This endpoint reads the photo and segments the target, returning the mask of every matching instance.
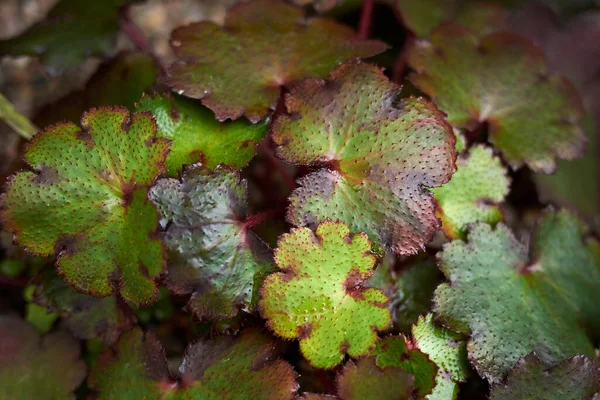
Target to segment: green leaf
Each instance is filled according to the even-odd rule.
[[[104,343],[109,344],[115,342],[123,331],[129,328],[136,321],[132,314],[124,307],[119,305],[116,295],[112,295],[104,298],[98,298],[80,293],[69,287],[53,270],[47,269],[41,272],[37,279],[37,286],[33,297],[34,305],[41,306],[45,310],[59,314],[64,321],[67,328],[79,339],[86,339],[98,338]]]
[[[122,107],[92,109],[82,116],[81,128],[72,123],[53,125],[36,135],[29,144],[24,157],[32,171],[20,172],[13,176],[3,199],[1,219],[5,229],[15,234],[15,241],[35,254],[46,256],[57,254],[57,268],[68,284],[83,293],[101,297],[109,296],[117,290],[125,300],[134,305],[152,302],[157,290],[153,281],[164,269],[163,246],[157,236],[158,216],[151,202],[147,201],[147,190],[164,168],[164,160],[169,149],[169,140],[155,137],[157,127],[149,113],[136,113],[130,118],[129,112]]]
[[[444,25],[434,31],[429,41],[417,41],[408,53],[408,62],[415,71],[408,79],[429,96],[448,116],[448,120],[453,126],[474,129],[484,122],[489,123],[489,139],[514,169],[526,164],[536,172],[551,173],[555,168],[555,158],[574,159],[582,155],[585,137],[579,124],[583,114],[581,101],[577,92],[565,79],[548,74],[543,54],[527,40],[519,36],[507,33],[491,34],[480,39],[475,33],[457,25]]]
[[[280,94],[280,87],[309,76],[326,76],[332,69],[343,61],[357,57],[368,57],[385,51],[387,46],[380,41],[358,40],[352,29],[325,18],[306,18],[302,10],[276,0],[254,0],[236,5],[229,11],[222,27],[210,22],[201,22],[178,28],[172,33],[171,46],[180,61],[171,65],[169,72],[169,84],[174,91],[192,98],[201,98],[204,105],[214,111],[218,120],[236,119],[243,115],[253,122],[263,119],[270,109],[274,109]]]
[[[519,361],[509,374],[505,385],[494,385],[491,390],[490,400],[543,400],[590,399],[595,398],[594,394],[600,391],[600,371],[596,360],[581,355],[572,357],[552,367],[548,366],[534,354],[530,354]]]
[[[17,111],[13,105],[6,99],[2,93],[0,93],[0,120],[5,122],[16,132],[25,139],[30,139],[38,130],[36,126],[23,115]]]
[[[245,225],[247,196],[247,183],[234,171],[219,167],[213,172],[199,168],[187,169],[180,180],[172,179],[163,179],[157,182],[150,192],[150,197],[159,210],[163,227],[169,225],[162,238],[169,252],[167,286],[177,294],[192,294],[188,306],[198,318],[211,320],[232,318],[241,310],[248,312],[254,310],[257,300],[257,291],[264,276],[273,269],[270,249]]]
[[[454,400],[458,397],[459,383],[465,382],[468,377],[469,371],[469,367],[465,342],[461,340],[461,335],[444,328],[440,327],[434,325],[432,313],[424,317],[419,317],[417,324],[413,326],[412,332],[414,345],[421,351],[427,355],[438,367],[435,386],[430,394],[426,398],[429,400]]]
[[[268,325],[277,335],[287,339],[299,339],[301,352],[312,365],[318,368],[332,368],[342,361],[346,353],[353,357],[358,357],[370,352],[377,340],[376,330],[385,329],[390,323],[390,313],[386,307],[388,299],[380,290],[364,287],[362,283],[371,276],[376,258],[370,254],[370,243],[365,234],[361,233],[351,236],[348,227],[340,222],[327,221],[319,225],[314,234],[309,228],[297,228],[280,238],[274,259],[281,271],[268,276],[264,281],[261,292],[260,310]]]
[[[600,245],[592,239],[585,239],[585,228],[577,218],[565,211],[549,212],[541,219],[531,241],[530,250],[519,243],[505,225],[500,224],[494,229],[483,223],[476,224],[469,233],[467,243],[457,240],[447,245],[439,256],[441,269],[448,278],[450,283],[439,285],[435,295],[435,308],[444,324],[460,332],[471,335],[468,345],[469,357],[479,374],[494,382],[499,382],[521,357],[535,351],[545,363],[554,363],[576,354],[594,355],[594,348],[588,334],[600,334],[600,309],[596,306],[600,300]]]
[[[494,225],[502,219],[502,212],[498,206],[505,198],[509,191],[510,179],[500,159],[494,156],[492,150],[482,145],[478,145],[470,148],[467,153],[459,156],[456,166],[457,170],[449,182],[438,188],[431,189],[437,203],[436,214],[442,219],[442,227],[448,238],[464,238],[468,224],[479,222],[483,222]]]
[[[393,267],[393,263],[397,260],[387,256],[377,267],[373,275],[368,282],[369,286],[381,289],[390,300],[389,307],[392,314],[393,327],[401,332],[410,333],[412,324],[416,323],[420,315],[427,314],[432,306],[433,293],[442,280],[442,275],[434,261],[426,256],[417,256],[414,260],[406,261],[397,272]]]
[[[17,317],[13,316],[1,315],[0,320],[0,398],[4,399],[19,400],[44,399],[67,400],[74,398],[73,392],[86,377],[86,364],[79,359],[79,343],[63,332],[56,332],[40,338],[32,327]]]
[[[61,0],[47,15],[42,21],[34,25],[19,36],[0,42],[0,55],[33,55],[40,56],[42,61],[51,73],[58,73],[67,68],[74,68],[90,56],[97,56],[101,57],[109,54],[113,51],[115,38],[119,30],[119,11],[121,7],[132,1],[130,0],[106,0],[95,2],[82,2],[78,0]]]
[[[498,31],[504,28],[509,14],[501,5],[491,3],[460,0],[394,0],[399,11],[404,24],[419,37],[429,37],[433,30],[444,22],[456,22],[480,34],[486,34]]]
[[[243,119],[221,123],[215,120],[215,116],[211,111],[203,107],[195,101],[178,96],[155,96],[144,96],[136,108],[141,111],[151,111],[155,116],[159,130],[157,135],[172,140],[171,151],[166,161],[167,174],[174,177],[182,170],[182,166],[199,162],[211,170],[222,164],[240,169],[246,166],[256,153],[256,144],[267,134],[267,121],[252,124]]]
[[[600,232],[600,113],[595,124],[591,117],[587,119],[586,135],[588,140],[586,151],[582,159],[571,161],[558,161],[555,173],[551,175],[534,174],[533,178],[542,201],[577,210],[593,228],[596,232]]]
[[[115,350],[101,354],[99,361],[90,378],[90,386],[96,390],[99,400],[109,399],[182,400],[191,399],[214,400],[293,400],[297,388],[295,372],[287,362],[275,359],[274,343],[270,338],[255,331],[248,331],[237,338],[222,336],[210,341],[200,341],[187,347],[176,379],[171,378],[162,346],[151,333],[144,334],[141,330],[135,329],[124,334],[119,341]]]
[[[408,98],[398,99],[400,88],[388,80],[377,67],[358,61],[343,65],[332,72],[328,80],[308,79],[291,89],[286,99],[287,112],[276,115],[272,128],[273,139],[278,146],[278,155],[289,163],[328,166],[299,180],[300,187],[291,195],[288,220],[295,225],[313,227],[328,218],[341,220],[356,232],[365,232],[374,243],[375,250],[380,253],[383,248],[405,255],[415,253],[422,249],[439,227],[439,222],[435,216],[432,194],[422,186],[435,187],[447,182],[454,171],[455,155],[455,138],[443,115],[430,103],[422,99]]]
[[[402,336],[387,336],[378,342],[373,354],[376,358],[376,365],[384,370],[389,367],[396,367],[401,369],[410,374],[414,377],[414,386],[417,394],[421,398],[430,393],[435,385],[436,374],[438,371],[436,364],[431,361],[428,356],[418,349],[412,349],[412,343],[407,343],[406,339]]]
[[[43,334],[47,333],[51,330],[54,323],[59,317],[59,315],[50,311],[45,307],[39,305],[32,302],[35,289],[35,285],[29,285],[24,289],[23,296],[26,302],[25,307],[25,319],[29,324],[35,328],[38,333]]]
[[[157,76],[157,68],[156,63],[150,55],[133,52],[123,52],[114,58],[100,65],[87,82],[84,89],[72,92],[55,102],[44,107],[35,115],[34,122],[40,126],[45,126],[59,122],[69,121],[77,123],[84,112],[90,108],[104,106],[114,106],[119,105],[127,107],[131,111],[135,111],[134,104],[141,98],[142,94],[150,89],[155,83]]]
[[[377,366],[373,357],[367,357],[359,360],[356,364],[350,360],[345,365],[337,380],[339,396],[341,400],[407,400],[411,398],[410,396],[413,388],[413,376],[399,368],[392,367],[382,368]]]

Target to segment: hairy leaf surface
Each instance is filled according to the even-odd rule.
[[[195,101],[178,96],[144,96],[136,108],[141,111],[151,111],[156,119],[158,127],[158,136],[172,140],[171,151],[166,160],[167,174],[174,177],[182,170],[182,166],[200,162],[210,170],[221,164],[237,168],[244,168],[255,154],[257,144],[265,135],[267,131],[266,121],[252,124],[243,119],[227,122],[218,122],[211,111],[203,107]]]
[[[187,348],[176,377],[170,376],[163,348],[151,333],[144,334],[141,330],[135,329],[124,334],[119,341],[116,348],[101,355],[99,361],[90,378],[90,386],[95,389],[100,400],[126,399],[165,400],[184,400],[191,399],[214,400],[292,400],[297,389],[296,374],[287,362],[274,359],[274,343],[270,338],[255,331],[247,331],[237,338],[222,336],[212,340],[195,342]]]
[[[529,250],[517,241],[505,225],[500,224],[494,229],[483,223],[476,224],[468,235],[468,242],[457,240],[447,245],[440,255],[441,268],[450,283],[440,285],[436,291],[435,308],[443,322],[453,329],[470,335],[468,346],[469,357],[479,373],[494,383],[500,381],[519,359],[534,351],[544,362],[555,363],[575,354],[594,355],[594,349],[589,334],[599,334],[600,310],[597,306],[600,292],[600,246],[594,239],[585,240],[585,227],[576,217],[565,211],[547,213],[541,220],[532,238]]]
[[[389,81],[377,67],[357,61],[345,64],[332,72],[328,80],[308,79],[293,88],[286,98],[287,112],[276,115],[272,130],[279,156],[291,163],[328,166],[299,180],[300,187],[291,196],[288,220],[295,225],[313,227],[328,218],[341,220],[356,232],[365,232],[375,244],[375,250],[390,249],[399,254],[412,254],[422,249],[439,227],[439,222],[435,216],[432,194],[422,186],[435,187],[447,182],[454,171],[455,157],[455,138],[443,115],[428,101],[412,98],[398,99],[400,88]]]
[[[325,76],[336,66],[346,60],[357,57],[368,57],[384,51],[387,47],[383,42],[368,40],[357,40],[352,30],[329,19],[305,17],[302,10],[276,0],[254,0],[236,5],[229,11],[222,27],[210,22],[202,22],[178,28],[172,33],[171,46],[181,61],[171,64],[169,82],[173,90],[189,97],[201,98],[204,105],[213,110],[219,120],[236,119],[243,115],[253,122],[263,119],[270,109],[274,109],[280,94],[280,87],[309,76]]]
[[[370,254],[370,244],[365,234],[350,235],[348,227],[340,222],[327,221],[319,225],[314,234],[309,228],[297,228],[280,238],[274,259],[281,271],[268,276],[265,280],[261,290],[260,310],[268,325],[277,335],[287,339],[300,339],[300,351],[312,365],[318,368],[332,368],[342,361],[346,353],[353,357],[362,356],[374,347],[377,340],[376,330],[385,329],[390,323],[390,313],[386,306],[388,299],[380,290],[364,287],[362,283],[371,276],[376,258]]]
[[[81,119],[81,128],[71,122],[51,126],[36,135],[28,145],[24,158],[33,171],[19,172],[11,179],[2,203],[1,219],[5,229],[15,234],[16,241],[34,254],[46,256],[56,254],[58,271],[68,283],[80,292],[100,297],[108,296],[117,290],[125,300],[135,305],[151,302],[157,290],[153,281],[163,271],[164,261],[162,244],[157,236],[158,216],[154,206],[147,199],[147,190],[164,168],[164,160],[169,150],[169,140],[155,137],[157,127],[149,113],[132,114],[122,107],[91,109]]]
[[[519,36],[506,33],[497,33],[480,38],[471,31],[458,25],[446,24],[433,31],[430,40],[417,41],[408,53],[408,62],[415,71],[409,79],[423,91],[448,115],[448,120],[453,126],[474,129],[484,122],[489,123],[489,140],[500,151],[514,170],[525,164],[536,172],[551,173],[555,168],[555,158],[574,159],[582,155],[585,138],[580,124],[583,113],[581,101],[577,92],[568,81],[548,73],[543,54],[527,40]]]
[[[530,354],[519,361],[510,372],[504,385],[496,385],[492,387],[490,400],[540,400],[593,399],[595,394],[600,392],[600,370],[596,360],[581,355],[572,357],[561,362],[557,365],[550,367],[543,362],[534,354]]]
[[[269,247],[243,224],[246,218],[247,184],[236,172],[219,167],[213,172],[200,168],[187,169],[180,180],[172,179],[162,179],[150,190],[150,197],[160,211],[162,225],[167,227],[163,239],[169,253],[167,285],[176,294],[193,294],[188,305],[197,317],[214,320],[234,317],[240,310],[249,311],[256,307],[258,289],[265,274],[273,269]]]
[[[434,325],[432,313],[424,317],[419,317],[417,324],[413,326],[412,332],[414,345],[421,351],[429,356],[430,359],[437,365],[438,369],[435,386],[432,391],[426,398],[429,400],[453,400],[457,398],[459,389],[458,384],[466,381],[469,371],[469,366],[467,358],[466,346],[465,342],[461,340],[461,335],[444,328]]]

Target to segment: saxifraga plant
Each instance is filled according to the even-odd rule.
[[[0,222],[15,244],[4,244],[0,260],[0,399],[229,400],[592,399],[600,394],[600,241],[600,161],[597,144],[600,133],[600,14],[591,2],[546,1],[529,4],[514,1],[436,0],[255,0],[232,2],[221,22],[205,21],[183,23],[170,34],[173,62],[155,54],[132,17],[145,2],[60,0],[45,18],[16,37],[0,41],[0,56],[36,56],[50,75],[68,74],[90,56],[105,60],[84,87],[39,110],[30,121],[1,96],[0,117],[23,138],[22,163],[2,166],[9,171],[0,202]],[[123,34],[138,50],[117,51],[116,37]]]

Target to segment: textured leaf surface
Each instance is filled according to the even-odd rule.
[[[547,72],[543,55],[528,41],[518,36],[506,33],[491,34],[480,39],[472,32],[457,25],[444,25],[433,32],[430,41],[419,41],[409,50],[408,61],[415,72],[410,78],[415,85],[431,97],[441,110],[447,113],[449,122],[456,127],[473,129],[485,121],[489,124],[489,139],[514,169],[526,164],[536,172],[551,173],[555,168],[555,157],[563,159],[574,159],[582,154],[585,137],[579,125],[583,112],[579,96],[575,89],[565,80]]]
[[[296,374],[286,361],[273,359],[274,354],[274,344],[271,339],[255,331],[248,331],[236,339],[225,336],[209,341],[192,344],[186,350],[179,372],[179,376],[175,378],[170,377],[166,359],[161,345],[151,333],[144,334],[139,328],[125,333],[119,341],[116,349],[101,355],[98,364],[92,373],[90,384],[97,391],[99,400],[109,399],[182,400],[192,399],[213,400],[292,400],[297,389]]]
[[[431,104],[422,99],[408,98],[397,100],[400,89],[388,80],[378,68],[361,62],[350,62],[333,71],[328,80],[308,79],[292,89],[286,99],[287,114],[278,114],[272,127],[273,139],[278,145],[278,155],[290,163],[329,166],[300,179],[300,187],[291,195],[288,219],[292,224],[313,227],[328,218],[341,220],[355,232],[365,232],[374,243],[376,251],[386,248],[400,254],[411,254],[419,251],[439,227],[439,222],[435,216],[432,194],[422,186],[435,187],[447,182],[454,171],[455,156],[453,135],[443,115]]]
[[[124,299],[132,304],[149,303],[157,292],[153,281],[163,270],[163,248],[155,232],[158,225],[158,216],[151,202],[147,201],[147,189],[164,168],[163,163],[169,148],[168,139],[155,138],[156,126],[149,113],[136,113],[131,117],[124,107],[92,109],[82,116],[81,128],[71,122],[51,126],[34,137],[26,150],[25,159],[33,171],[17,173],[10,182],[2,203],[2,221],[6,230],[15,234],[16,241],[34,254],[48,256],[56,253],[58,271],[71,286],[84,293],[102,297],[112,294],[117,287]]]
[[[348,227],[344,223],[328,221],[319,225],[314,234],[309,228],[297,228],[280,238],[274,259],[282,271],[266,277],[261,292],[260,310],[268,325],[277,335],[287,339],[300,339],[300,351],[312,365],[318,368],[332,368],[342,361],[346,353],[354,357],[362,356],[372,349],[377,340],[376,330],[385,329],[390,323],[390,314],[386,307],[388,299],[380,290],[363,287],[363,282],[371,276],[376,258],[370,254],[370,244],[365,234],[350,235]]]
[[[492,150],[484,146],[478,145],[470,148],[467,154],[459,156],[456,167],[457,169],[450,181],[441,187],[432,189],[437,205],[436,213],[442,221],[442,227],[447,236],[451,238],[464,238],[468,224],[479,222],[494,224],[502,220],[502,213],[498,206],[509,192],[510,181],[500,160],[494,156]]]
[[[143,93],[149,90],[155,83],[157,76],[157,69],[156,64],[152,57],[146,54],[133,52],[123,52],[114,58],[100,65],[96,72],[89,78],[84,89],[72,92],[55,102],[44,107],[35,115],[34,122],[40,126],[45,126],[59,122],[69,121],[78,123],[82,114],[88,109],[93,107],[121,105],[127,107],[130,111],[134,111],[134,104],[141,98]]]
[[[47,399],[58,400],[66,400],[74,398],[72,393],[86,377],[86,364],[79,359],[79,343],[63,332],[56,332],[40,338],[32,327],[16,316],[0,316],[0,398],[15,400]]]
[[[407,344],[406,339],[401,336],[387,336],[378,342],[373,354],[376,358],[376,365],[384,370],[391,367],[399,368],[412,375],[414,380],[414,386],[419,398],[422,398],[431,392],[435,384],[435,378],[438,370],[435,364],[430,360],[428,356],[419,350],[410,348],[412,344]]]
[[[493,33],[504,27],[509,13],[499,5],[488,2],[478,2],[459,0],[394,0],[397,6],[403,21],[406,26],[419,37],[428,37],[436,27],[445,22],[455,22],[480,34]]]
[[[199,319],[221,319],[234,317],[239,310],[250,311],[256,306],[257,292],[264,275],[273,269],[269,248],[251,231],[245,227],[247,195],[247,183],[235,172],[219,167],[213,172],[198,168],[185,170],[181,180],[165,179],[158,181],[150,192],[150,197],[160,211],[162,225],[168,227],[162,238],[169,252],[167,286],[177,294],[193,294],[188,305]]]
[[[399,368],[392,367],[380,368],[377,366],[373,357],[360,359],[356,364],[352,361],[348,361],[345,365],[337,380],[339,397],[343,400],[409,400],[412,390],[413,376]]]
[[[431,310],[433,294],[438,285],[442,280],[443,276],[434,261],[426,257],[417,256],[416,259],[402,266],[398,273],[392,266],[388,256],[378,265],[373,275],[368,282],[369,286],[381,289],[390,300],[389,307],[392,314],[393,327],[404,333],[410,333],[412,324],[416,323],[420,315],[425,315]]]
[[[505,385],[497,385],[492,387],[490,400],[569,400],[592,399],[594,394],[600,391],[600,370],[595,360],[581,355],[572,357],[553,367],[546,366],[535,354],[531,354],[520,360],[509,374]]]
[[[34,25],[22,34],[9,40],[0,41],[0,55],[38,55],[51,72],[59,72],[66,68],[75,67],[90,56],[105,56],[113,50],[115,37],[119,29],[118,17],[120,8],[132,0],[106,0],[95,2],[82,2],[78,0],[61,0],[45,17],[42,21]]]
[[[213,113],[196,102],[179,96],[168,97],[156,95],[143,97],[137,108],[142,111],[151,111],[156,119],[158,127],[158,136],[172,140],[171,151],[166,161],[167,174],[174,177],[182,170],[182,166],[198,162],[210,169],[214,169],[219,164],[227,165],[239,169],[245,167],[255,154],[256,145],[265,135],[267,131],[267,125],[264,121],[253,125],[244,119],[221,123],[216,121]]]
[[[529,257],[527,248],[519,243],[505,225],[500,224],[494,229],[483,223],[476,224],[468,235],[468,243],[458,240],[448,244],[440,255],[441,269],[451,282],[442,285],[436,290],[435,307],[445,324],[463,333],[471,335],[468,345],[469,357],[479,374],[497,383],[515,364],[519,359],[534,351],[546,362],[555,363],[575,354],[594,355],[594,349],[587,333],[600,332],[598,325],[600,318],[598,306],[600,287],[600,248],[597,241],[584,239],[585,230],[581,222],[567,211],[549,212],[541,220],[533,237]]]
[[[202,102],[214,112],[219,120],[235,119],[243,115],[255,122],[265,117],[270,109],[274,109],[280,94],[280,87],[307,76],[325,76],[340,63],[351,58],[372,56],[385,50],[387,46],[379,41],[362,41],[355,39],[355,33],[349,28],[324,18],[305,18],[302,10],[275,0],[255,0],[236,5],[229,11],[223,27],[210,22],[201,22],[176,29],[171,36],[171,46],[181,61],[170,66],[169,81],[172,89],[193,98],[202,98]]]
[[[115,342],[120,334],[134,323],[134,318],[124,308],[119,306],[116,294],[103,298],[98,298],[79,293],[70,287],[53,270],[47,270],[42,272],[38,279],[38,284],[34,293],[33,299],[35,303],[45,307],[50,311],[58,314],[65,320],[65,324],[76,337],[82,339],[89,339],[98,338],[108,344]]]
[[[465,342],[461,340],[461,335],[444,328],[435,326],[432,321],[433,317],[431,313],[424,317],[420,317],[416,325],[414,325],[412,331],[414,344],[421,351],[429,356],[429,357],[438,367],[435,386],[430,394],[426,398],[430,400],[452,400],[457,398],[459,389],[458,384],[467,380],[469,368]]]

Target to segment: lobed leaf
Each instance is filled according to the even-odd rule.
[[[600,390],[600,370],[595,359],[580,355],[569,358],[552,367],[548,366],[534,354],[530,354],[519,361],[509,373],[506,384],[492,386],[490,400],[540,400],[593,399]]]
[[[500,159],[494,156],[492,150],[482,145],[477,145],[470,148],[466,154],[459,156],[456,166],[457,170],[449,182],[438,188],[431,189],[437,204],[436,213],[442,222],[442,227],[447,236],[451,238],[464,238],[468,224],[479,222],[483,222],[494,225],[502,219],[502,213],[497,204],[503,202],[509,191],[510,179]]]
[[[449,280],[448,284],[439,285],[435,295],[435,308],[443,322],[451,328],[471,336],[468,345],[469,358],[478,372],[492,382],[499,382],[519,359],[534,351],[545,363],[555,363],[576,354],[594,355],[594,349],[589,335],[599,335],[598,294],[600,290],[600,247],[597,241],[584,239],[585,229],[582,223],[569,212],[549,212],[541,219],[533,237],[529,257],[527,248],[519,243],[505,225],[500,224],[494,229],[483,223],[475,224],[469,234],[467,243],[457,240],[447,245],[439,256],[441,269]]]
[[[252,124],[242,119],[223,123],[216,121],[212,112],[193,101],[179,96],[163,96],[155,94],[154,96],[144,96],[137,106],[138,111],[151,111],[156,119],[158,127],[158,136],[172,140],[171,151],[166,160],[167,174],[174,177],[182,171],[182,166],[200,162],[211,170],[222,164],[240,169],[246,166],[256,153],[256,145],[265,135],[267,131],[267,121]]]
[[[412,332],[414,345],[422,352],[426,354],[439,368],[437,372],[435,386],[432,391],[426,398],[429,400],[456,400],[459,390],[459,383],[465,382],[469,374],[469,367],[465,342],[461,339],[461,335],[444,328],[434,325],[432,313],[425,317],[419,317],[418,321],[413,327]]]
[[[99,400],[110,399],[137,399],[154,400],[165,399],[180,400],[191,399],[216,400],[292,400],[297,389],[296,374],[290,365],[282,360],[273,360],[274,352],[274,343],[270,338],[255,331],[247,331],[237,338],[222,336],[209,341],[201,341],[191,345],[187,348],[176,379],[170,378],[166,359],[161,345],[151,333],[144,334],[141,330],[135,329],[124,334],[119,341],[116,349],[102,354],[90,377],[89,384],[97,393]]]
[[[480,38],[474,33],[460,26],[448,24],[440,27],[433,32],[430,40],[417,41],[408,53],[408,61],[411,67],[417,71],[410,76],[411,82],[428,95],[448,116],[448,120],[453,126],[473,129],[486,121],[489,125],[489,140],[503,155],[512,168],[516,169],[526,164],[535,172],[552,173],[555,168],[555,158],[572,160],[582,155],[585,138],[580,126],[583,110],[578,93],[565,79],[548,74],[542,53],[527,40],[519,36],[507,33],[496,33]]]
[[[218,120],[236,119],[243,115],[253,122],[263,119],[270,109],[274,109],[280,94],[280,87],[309,76],[325,76],[336,66],[346,60],[357,57],[369,57],[388,49],[384,43],[372,40],[358,40],[351,29],[326,18],[306,18],[302,10],[277,0],[254,0],[236,5],[229,11],[222,27],[210,22],[201,22],[178,28],[172,33],[171,46],[180,60],[170,66],[169,73],[169,83],[172,90],[189,97],[202,99],[203,104],[214,111]]]
[[[104,56],[110,54],[113,50],[114,44],[119,28],[119,11],[121,7],[131,2],[131,0],[107,0],[92,2],[82,2],[78,0],[61,0],[54,6],[43,20],[37,23],[18,36],[7,40],[0,41],[0,56],[9,55],[17,56],[22,55],[32,55],[39,56],[51,73],[58,73],[65,69],[75,67],[85,60],[89,56]]]
[[[245,225],[247,196],[247,183],[239,177],[238,173],[218,166],[213,172],[200,168],[185,169],[181,179],[161,179],[150,191],[150,197],[160,211],[162,227],[168,226],[163,236],[163,240],[169,252],[167,286],[177,294],[192,294],[188,306],[198,318],[212,320],[232,318],[241,310],[253,311],[257,302],[257,292],[264,276],[273,269],[270,249]]]
[[[16,316],[2,315],[0,319],[0,398],[15,400],[47,399],[58,400],[67,400],[73,398],[73,392],[86,377],[86,364],[79,359],[80,352],[78,343],[67,334],[63,332],[55,332],[40,338],[32,327]]]
[[[274,259],[281,271],[268,276],[263,283],[259,308],[269,327],[278,335],[287,339],[299,339],[301,352],[312,365],[318,368],[332,368],[342,361],[346,353],[353,357],[363,356],[373,348],[377,340],[376,330],[385,329],[390,323],[390,314],[386,307],[388,299],[380,290],[363,287],[363,282],[371,276],[376,258],[370,254],[370,244],[365,234],[350,235],[348,227],[340,222],[327,221],[319,225],[314,234],[309,228],[296,228],[280,238]]]
[[[442,113],[425,100],[412,98],[398,99],[400,89],[388,80],[377,67],[357,61],[343,65],[332,72],[328,80],[308,79],[291,89],[286,101],[287,112],[276,114],[272,127],[273,139],[278,146],[277,151],[280,157],[291,163],[328,166],[299,180],[300,187],[292,194],[287,218],[294,225],[314,227],[326,218],[342,220],[353,231],[364,231],[375,244],[375,250],[381,252],[383,248],[405,255],[418,252],[430,239],[440,224],[435,216],[432,194],[422,186],[435,187],[447,182],[454,171],[455,157],[454,136]]]
[[[15,240],[33,254],[48,256],[56,253],[58,270],[68,284],[83,293],[103,297],[118,291],[125,300],[134,305],[151,302],[157,290],[153,281],[164,269],[162,245],[156,234],[158,216],[151,202],[147,201],[147,190],[164,168],[164,160],[169,150],[169,140],[155,137],[156,126],[149,112],[130,115],[124,107],[92,109],[83,115],[80,127],[72,123],[54,125],[39,133],[31,140],[23,158],[33,171],[18,172],[11,180],[2,201],[1,219],[5,229],[15,234]]]

